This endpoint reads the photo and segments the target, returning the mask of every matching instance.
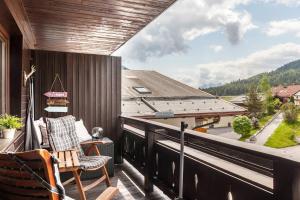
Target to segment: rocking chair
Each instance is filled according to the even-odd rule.
[[[54,173],[54,169],[51,154],[46,150],[35,150],[26,152],[9,154],[5,153],[0,153],[0,199],[11,200],[47,200],[45,199],[54,200],[59,200],[60,198],[57,192],[53,192],[58,189],[55,178]],[[23,164],[20,164],[20,159]],[[32,175],[35,173],[36,176]]]
[[[50,146],[53,151],[64,151],[74,149],[77,151],[80,168],[77,170],[73,171],[74,178],[71,179],[65,182],[64,186],[65,185],[75,180],[79,191],[81,200],[86,200],[85,192],[93,188],[103,181],[105,181],[108,188],[96,199],[109,199],[113,197],[118,191],[118,189],[114,187],[111,187],[111,183],[105,166],[110,158],[106,156],[101,156],[97,146],[98,141],[91,141],[80,144],[78,137],[75,131],[75,117],[71,116],[64,116],[66,117],[54,118],[47,118],[46,121],[49,139]],[[80,178],[81,172],[88,171],[94,171],[99,169],[102,173],[102,177],[87,186],[83,187]],[[86,155],[83,151],[81,145],[89,145],[89,148],[86,148]],[[93,151],[96,156],[89,156]]]

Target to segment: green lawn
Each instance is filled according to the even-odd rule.
[[[300,117],[297,122],[291,124],[286,122],[282,122],[274,132],[268,139],[266,143],[263,145],[275,148],[282,148],[292,146],[298,145],[297,144],[293,139],[294,135],[299,136],[300,136]]]
[[[221,96],[221,98],[227,101],[233,100],[232,99],[236,96]]]
[[[250,133],[250,134],[245,137],[242,137],[238,140],[243,141],[244,141],[249,138],[257,132],[261,128],[270,120],[271,120],[271,118],[275,115],[266,115],[259,119],[259,123],[260,127],[259,125],[260,128],[253,128]]]

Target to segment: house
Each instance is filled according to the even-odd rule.
[[[241,106],[245,107],[246,105],[246,95],[238,95],[240,96],[236,96],[231,99],[230,98],[230,102],[235,104]]]
[[[216,127],[231,127],[233,119],[236,115],[246,114],[246,109],[219,98],[203,91],[189,86],[169,77],[163,75],[155,71],[137,70],[122,70],[122,115],[127,116],[132,116],[151,120],[172,125],[179,126],[181,121],[184,121],[189,124],[189,129],[194,129],[198,127]],[[172,116],[161,116],[161,112],[163,114],[167,113]]]
[[[232,99],[228,100],[232,103],[246,108],[247,107],[246,103],[247,105],[247,96],[245,95],[240,95],[238,96],[234,96]],[[264,96],[263,95],[259,95],[262,102],[264,100]]]
[[[276,87],[273,87],[272,90],[272,95],[275,97],[280,99],[283,103],[287,102],[292,98],[294,98],[294,102],[296,105],[300,105],[300,85],[292,85],[284,86],[280,85]]]
[[[183,190],[183,199],[203,199],[218,200],[222,199],[263,200],[298,200],[300,195],[300,158],[297,154],[289,155],[282,151],[206,134],[200,134],[192,130],[181,131],[178,127],[138,117],[138,113],[135,109],[140,102],[141,111],[149,114],[152,119],[156,112],[160,115],[168,115],[161,112],[168,108],[167,104],[174,103],[174,115],[180,117],[188,115],[201,118],[225,115],[234,115],[238,112],[244,112],[240,108],[204,92],[192,88],[153,72],[156,83],[155,87],[144,88],[141,84],[133,85],[134,82],[138,83],[151,82],[147,76],[137,80],[138,75],[128,75],[134,88],[128,88],[127,102],[120,100],[124,86],[122,82],[122,58],[110,55],[173,4],[176,0],[4,0],[0,0],[0,107],[0,114],[7,113],[26,119],[29,91],[34,89],[34,119],[42,117],[54,118],[59,116],[72,115],[82,120],[90,133],[94,127],[102,127],[105,136],[113,140],[114,161],[118,169],[112,179],[112,185],[120,188],[120,194],[113,199],[163,199],[167,196],[172,199],[179,196],[179,189]],[[35,156],[21,157],[25,160],[21,167],[11,158],[19,158],[10,156],[9,152],[23,152],[25,139],[32,131],[24,129],[19,130],[12,139],[0,139],[0,199],[44,199],[57,200],[63,198],[58,196],[52,168],[53,164],[50,154],[55,153],[46,149],[39,150],[48,154],[47,162],[42,162]],[[68,113],[52,113],[45,111],[47,99],[43,94],[52,89],[56,91],[64,91],[68,93]],[[72,184],[66,187],[66,194],[75,199],[88,200],[104,200],[113,198],[106,194],[106,198],[99,198],[95,195],[103,191],[103,187],[84,180],[85,189],[94,190],[85,197],[76,188],[83,188],[78,184]],[[79,167],[79,162],[75,166],[76,151],[59,152],[68,162],[59,162],[58,166],[74,168]],[[184,168],[180,167],[180,146],[178,142],[184,132]],[[36,68],[31,84],[24,84],[33,64]],[[122,101],[132,109],[127,116],[121,116]],[[51,86],[56,75],[59,74],[63,88],[58,85]],[[179,181],[180,168],[184,172],[183,182]],[[43,176],[43,186],[35,179]],[[36,174],[25,171],[32,168]],[[78,183],[79,175],[74,180]]]

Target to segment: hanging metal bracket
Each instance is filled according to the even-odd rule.
[[[181,123],[180,140],[180,160],[179,177],[179,194],[178,198],[174,198],[177,200],[183,200],[183,182],[184,166],[184,133],[186,128],[188,128],[188,124],[182,121]]]

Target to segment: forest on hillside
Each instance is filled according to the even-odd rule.
[[[247,93],[248,90],[251,85],[256,84],[259,82],[263,75],[267,76],[270,82],[271,86],[284,85],[296,84],[300,84],[300,60],[296,60],[298,61],[291,62],[273,71],[266,73],[262,73],[251,77],[247,79],[239,80],[231,82],[221,86],[206,88],[199,88],[214,95],[221,96],[230,96],[239,95]]]

